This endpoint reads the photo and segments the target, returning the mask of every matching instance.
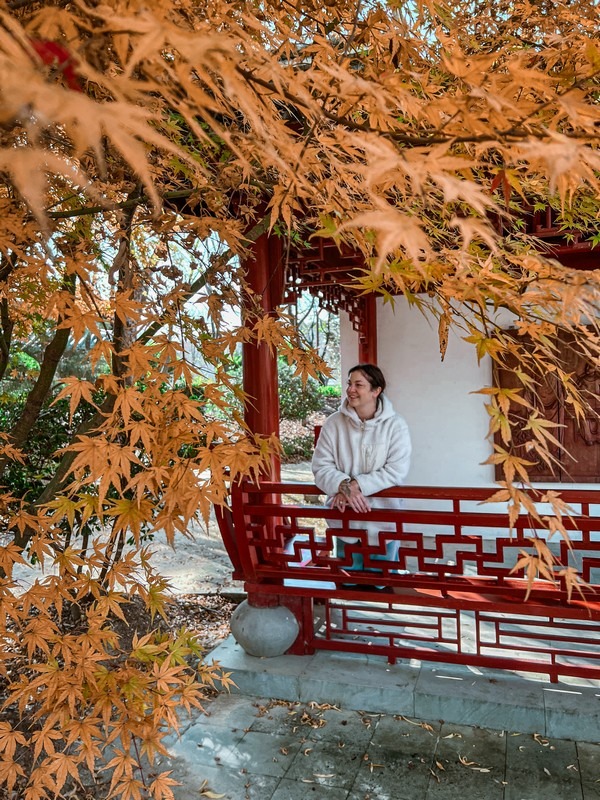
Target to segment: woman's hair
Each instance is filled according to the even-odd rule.
[[[348,375],[356,371],[361,371],[367,379],[370,385],[372,390],[379,388],[382,389],[377,398],[377,406],[379,406],[381,397],[386,387],[386,380],[380,368],[375,365],[366,363],[368,364],[359,364],[355,366],[348,371]]]

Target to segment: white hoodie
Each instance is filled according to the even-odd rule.
[[[329,503],[338,490],[341,481],[347,478],[355,478],[364,496],[369,496],[382,490],[402,483],[408,472],[411,452],[411,443],[406,421],[395,410],[387,397],[383,396],[373,419],[362,422],[354,409],[348,406],[346,398],[338,411],[327,418],[321,431],[312,461],[312,467],[316,485],[329,496]],[[349,524],[353,529],[367,529],[369,544],[377,544],[379,531],[388,530],[394,527],[384,523],[367,523],[369,514],[365,514],[365,523],[355,522]],[[369,502],[373,508],[399,508],[400,500],[393,498],[375,498]],[[331,527],[339,527],[340,523],[331,520]]]

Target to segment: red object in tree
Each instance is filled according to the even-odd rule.
[[[84,90],[76,70],[78,62],[76,58],[62,45],[54,41],[48,40],[32,40],[29,42],[43,63],[54,68],[61,73],[69,89],[80,92]]]

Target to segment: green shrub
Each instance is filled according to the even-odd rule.
[[[23,448],[26,455],[25,463],[11,462],[7,465],[2,480],[3,485],[18,497],[26,497],[30,501],[35,500],[54,473],[58,463],[56,451],[67,444],[80,424],[93,415],[94,409],[90,404],[83,402],[77,409],[72,420],[69,419],[69,401],[65,399],[53,405],[50,399],[43,407],[39,417]],[[25,394],[17,396],[5,396],[0,406],[0,431],[9,432],[21,414],[25,403]]]
[[[304,435],[291,438],[281,438],[282,452],[282,461],[292,463],[298,461],[310,460],[312,458],[314,446],[314,435]]]
[[[320,410],[322,405],[322,398],[318,382],[310,377],[304,387],[300,377],[294,375],[294,367],[281,358],[278,365],[280,413],[282,418],[293,420],[305,420],[310,413]]]
[[[341,398],[341,386],[338,384],[334,385],[325,385],[327,386],[319,385],[319,392],[322,397],[331,398]]]

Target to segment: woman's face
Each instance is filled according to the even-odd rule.
[[[347,384],[346,393],[349,406],[353,408],[361,418],[366,419],[374,415],[377,405],[377,398],[381,392],[380,386],[373,390],[368,379],[361,370],[357,370],[350,373]]]

